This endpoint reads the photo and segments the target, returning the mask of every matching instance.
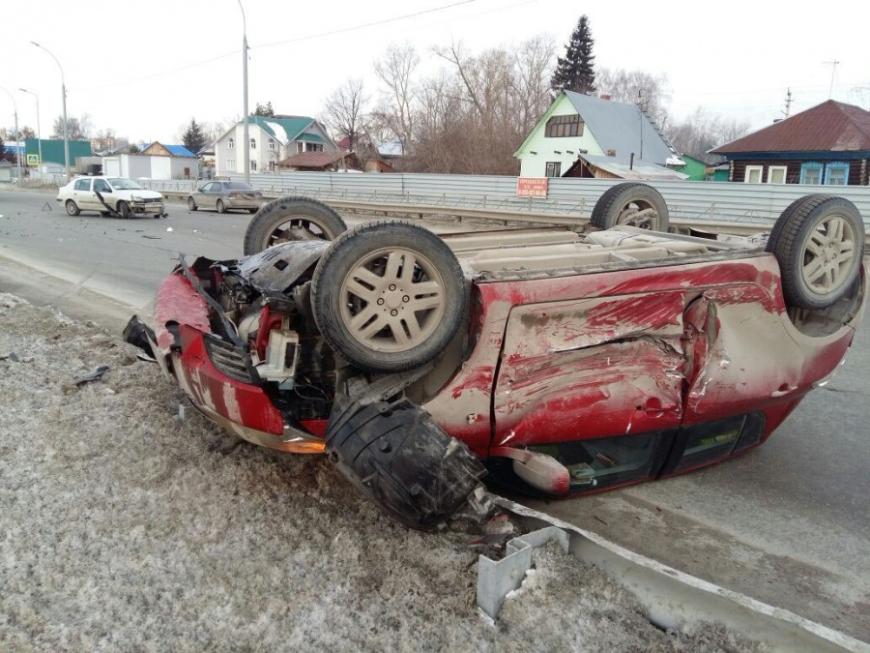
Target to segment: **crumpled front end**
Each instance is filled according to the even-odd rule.
[[[293,243],[294,247],[274,248],[239,262],[215,262],[201,257],[189,266],[183,261],[160,286],[155,299],[154,331],[143,334],[142,324],[128,326],[128,340],[141,345],[143,340],[149,341],[151,351],[169,377],[174,378],[196,408],[222,427],[255,444],[290,453],[321,453],[326,449],[323,437],[334,390],[334,368],[331,355],[325,355],[307,308],[308,274],[324,245],[320,244]],[[279,264],[285,259],[292,260],[292,266]],[[131,334],[135,331],[139,336],[138,343]]]

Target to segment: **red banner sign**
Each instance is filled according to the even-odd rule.
[[[516,196],[518,197],[546,198],[548,191],[548,178],[529,178],[517,177]]]

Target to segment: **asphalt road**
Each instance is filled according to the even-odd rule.
[[[582,499],[547,503],[543,509],[673,566],[870,641],[870,381],[870,329],[861,327],[845,365],[827,387],[811,394],[768,443],[737,460],[685,476]],[[150,301],[157,283],[167,274],[179,252],[216,258],[238,257],[249,214],[190,213],[181,205],[169,205],[170,218],[122,220],[91,215],[69,218],[49,193],[0,191],[0,288],[83,315],[106,296],[116,299],[114,328],[129,308],[150,316]],[[451,230],[450,225],[441,225],[435,230]]]

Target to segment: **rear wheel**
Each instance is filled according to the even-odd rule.
[[[425,364],[441,352],[454,336],[466,312],[467,296],[464,275],[455,255],[440,238],[424,228],[406,223],[388,222],[367,224],[347,232],[334,242],[319,260],[312,281],[312,307],[316,323],[323,336],[332,347],[360,369],[371,371],[403,371]]]
[[[655,189],[645,184],[629,182],[615,185],[606,191],[596,203],[591,216],[591,224],[601,229],[607,229],[624,225],[656,231],[666,232],[669,227],[669,215],[666,203],[660,193]]]
[[[221,199],[218,199],[216,203],[216,209],[218,213],[222,214],[226,211],[224,203]]]
[[[196,211],[198,208],[193,198],[194,197],[189,197],[187,201],[187,205],[189,210],[192,211]]]
[[[80,214],[80,210],[76,203],[72,200],[67,200],[65,203],[65,209],[68,215],[73,216],[77,216]]]
[[[832,306],[848,292],[860,274],[865,234],[864,225],[859,212],[852,202],[835,196],[811,195],[796,201],[786,209],[777,221],[768,240],[767,249],[775,255],[780,267],[784,299],[788,305],[808,309],[823,309]]]
[[[297,240],[333,240],[347,229],[345,222],[336,212],[324,203],[309,198],[295,197],[284,197],[272,201],[260,208],[249,224],[245,234],[244,251],[246,255],[256,254],[275,244]]]

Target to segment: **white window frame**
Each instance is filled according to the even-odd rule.
[[[252,159],[250,161],[250,168],[251,172],[256,172],[257,170],[257,164],[256,160]]]
[[[759,173],[758,183],[762,183],[763,178],[764,174],[764,165],[747,165],[745,169],[744,178],[744,183],[753,183],[749,181],[750,177],[750,173],[754,171],[758,171]]]
[[[269,144],[268,142],[269,148],[269,150],[275,150],[275,143],[274,139],[269,139]]]
[[[250,149],[252,149],[253,150],[257,148],[256,141],[256,139],[252,137],[251,139],[250,137]]]
[[[787,176],[788,166],[768,166],[767,175],[767,183],[771,184],[775,184],[779,185],[779,182],[773,182],[772,179],[773,174],[772,174],[774,170],[782,170],[783,179],[782,184],[787,184]]]
[[[231,159],[233,158],[227,160],[227,170],[235,171],[235,163],[236,163],[235,159]]]
[[[234,138],[230,137],[228,140],[227,145],[228,145],[228,149],[234,149]]]

